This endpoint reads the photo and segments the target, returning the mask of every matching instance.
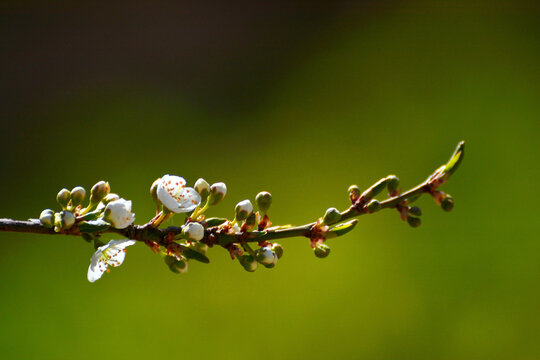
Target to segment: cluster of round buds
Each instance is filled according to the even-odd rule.
[[[65,188],[59,191],[56,198],[58,203],[63,210],[55,213],[52,209],[47,209],[41,212],[40,221],[42,225],[48,228],[54,228],[56,232],[71,229],[75,224],[81,233],[90,233],[106,229],[111,226],[118,229],[122,229],[132,224],[134,220],[134,215],[131,211],[132,202],[120,198],[117,194],[110,193],[110,186],[108,182],[100,181],[91,188],[88,206],[82,208],[87,194],[85,189],[80,186],[74,187],[71,191]]]

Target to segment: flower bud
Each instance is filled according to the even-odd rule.
[[[454,206],[454,201],[452,197],[450,195],[446,194],[446,195],[441,201],[441,207],[443,210],[448,212],[452,210]]]
[[[280,259],[283,255],[283,250],[284,252],[282,245],[278,244],[279,243],[275,243],[271,245],[271,249],[276,253],[278,259]]]
[[[164,258],[165,263],[166,263],[171,271],[178,274],[179,273],[186,273],[188,270],[188,263],[187,259],[183,256],[165,255]]]
[[[272,201],[272,196],[269,192],[263,191],[259,193],[258,193],[255,199],[258,207],[260,211],[265,215],[268,211],[271,205]]]
[[[101,202],[105,205],[109,204],[110,202],[115,201],[120,199],[119,195],[115,193],[110,193],[106,196],[105,196]]]
[[[335,208],[332,207],[327,209],[325,214],[323,218],[323,221],[325,225],[331,225],[337,223],[341,218],[341,213]]]
[[[64,188],[65,189],[60,190],[58,194],[57,195],[57,201],[63,209],[66,209],[69,202],[71,198],[71,194],[69,190]]]
[[[249,272],[253,272],[257,269],[258,265],[257,261],[254,259],[252,255],[246,254],[239,257],[240,264],[244,267],[245,270]]]
[[[226,196],[227,190],[226,184],[222,182],[212,184],[210,188],[209,199],[209,205],[213,206],[216,205]]]
[[[192,241],[199,241],[203,239],[204,237],[204,228],[200,223],[196,222],[190,222],[188,223],[182,227],[182,233],[184,237]]]
[[[411,216],[407,217],[407,219],[408,224],[412,227],[415,228],[421,225],[421,219],[417,217]]]
[[[108,182],[102,181],[100,181],[94,185],[91,190],[90,203],[93,204],[98,204],[102,200],[109,194],[110,190],[110,186]]]
[[[74,225],[75,221],[75,217],[73,213],[69,211],[62,211],[61,213],[60,211],[61,228],[64,229],[68,229],[72,227]]]
[[[41,212],[40,217],[41,218],[39,218],[42,225],[47,228],[51,228],[54,227],[55,216],[54,215],[54,211],[50,209],[46,209]]]
[[[79,186],[77,186],[71,190],[71,199],[73,207],[77,207],[79,205],[85,200],[86,196],[86,191],[83,187]]]
[[[387,179],[387,188],[389,193],[392,193],[398,190],[400,183],[399,179],[397,176],[393,175],[389,175],[386,179]]]
[[[368,212],[372,213],[376,212],[380,210],[381,206],[379,201],[375,199],[373,199],[367,204],[366,208],[368,211]]]
[[[266,247],[259,248],[257,251],[257,261],[259,262],[267,267],[273,267],[277,264],[278,257],[274,251],[268,246],[264,246]]]
[[[245,224],[249,227],[247,228],[251,228],[256,225],[257,221],[257,217],[255,213],[252,212],[247,218],[245,221]]]
[[[207,181],[206,182],[203,178],[199,178],[195,183],[194,188],[199,194],[201,197],[201,202],[204,203],[208,197],[208,196],[210,192],[210,186]]]
[[[157,178],[152,184],[150,189],[150,193],[154,202],[159,205],[161,205],[161,203],[158,198],[157,193],[158,187],[161,181],[161,178]]]
[[[422,215],[420,207],[414,206],[409,209],[408,208],[408,213],[413,216],[417,217]]]
[[[351,185],[348,190],[349,197],[352,203],[355,203],[359,198],[361,193],[359,187],[356,185]]]
[[[327,245],[323,243],[324,244],[317,244],[317,246],[313,249],[314,251],[315,256],[320,258],[324,258],[328,256],[330,252],[330,247]]]
[[[246,219],[252,212],[253,214],[253,206],[250,200],[243,200],[236,205],[235,210],[235,219],[238,221],[242,221]]]

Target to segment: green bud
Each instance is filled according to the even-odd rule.
[[[272,196],[269,192],[263,191],[259,193],[258,193],[255,199],[258,207],[260,211],[265,215],[268,211],[271,205],[272,201]]]
[[[71,190],[71,198],[72,204],[75,208],[76,207],[82,203],[85,200],[86,196],[86,191],[83,187],[79,186],[76,187]]]
[[[120,199],[119,195],[115,193],[110,193],[106,196],[105,196],[101,202],[105,205],[106,205],[111,202],[116,200]]]
[[[57,195],[57,201],[63,209],[66,209],[68,204],[71,199],[71,194],[69,190],[64,188],[65,189],[60,190],[58,194]]]
[[[195,183],[194,188],[199,194],[201,197],[201,203],[204,203],[208,197],[208,196],[210,192],[210,186],[207,181],[206,182],[203,178],[199,178]]]
[[[366,207],[369,212],[372,213],[376,212],[380,210],[381,206],[379,201],[375,199],[373,199],[368,203]]]
[[[449,195],[447,194],[441,201],[441,207],[443,210],[448,212],[452,210],[454,206],[454,202],[453,198]]]
[[[252,212],[245,221],[246,225],[247,225],[251,227],[255,225],[256,225],[257,221],[257,217],[256,217],[255,213]]]
[[[73,213],[69,211],[62,211],[60,212],[61,224],[61,228],[64,229],[68,229],[72,227],[75,223],[75,217]]]
[[[188,269],[188,263],[187,259],[183,256],[178,257],[170,255],[165,255],[164,257],[164,261],[167,265],[171,271],[177,274],[182,273],[186,273]]]
[[[350,199],[353,203],[357,201],[360,196],[361,193],[359,187],[356,185],[351,185],[348,190],[349,197]]]
[[[159,205],[162,205],[160,201],[157,196],[157,191],[161,178],[157,178],[152,184],[150,188],[150,193],[154,202]]]
[[[340,221],[341,217],[341,213],[335,208],[332,207],[327,209],[325,214],[323,218],[323,221],[325,225],[332,225]]]
[[[415,206],[412,206],[408,211],[409,214],[413,216],[417,217],[422,215],[421,209],[419,207]]]
[[[397,176],[393,175],[389,175],[386,179],[388,180],[387,185],[387,189],[389,193],[392,193],[398,190],[400,183],[399,179]]]
[[[100,181],[94,185],[91,190],[90,201],[91,204],[97,204],[100,202],[109,194],[110,190],[110,184],[104,181]]]
[[[271,246],[272,251],[274,251],[279,259],[283,256],[283,250],[284,252],[282,245],[281,245],[277,243],[273,243]]]
[[[417,217],[411,216],[410,215],[407,219],[408,224],[412,227],[415,228],[421,225],[421,219]]]
[[[248,200],[243,200],[236,205],[235,210],[235,219],[238,221],[242,221],[246,219],[249,215],[253,213],[253,207],[252,203]]]
[[[324,244],[317,244],[317,246],[313,249],[314,251],[315,256],[319,258],[324,258],[328,256],[331,250],[329,246],[323,243]]]
[[[258,265],[257,261],[252,257],[254,256],[247,254],[245,254],[241,256],[240,255],[239,260],[240,264],[244,267],[245,270],[249,272],[253,272],[257,269]]]
[[[223,200],[223,199],[226,195],[227,191],[226,183],[220,182],[218,183],[212,184],[210,187],[210,192],[208,202],[209,200],[209,205],[213,206],[216,205]]]
[[[50,209],[46,209],[41,212],[41,213],[39,218],[42,225],[47,228],[53,228],[54,226],[55,218],[54,211]]]

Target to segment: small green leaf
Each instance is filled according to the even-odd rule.
[[[181,248],[183,255],[187,258],[196,260],[205,263],[209,263],[210,261],[208,257],[207,257],[203,254],[184,244],[179,244],[180,249]]]
[[[340,224],[329,229],[327,237],[328,238],[336,237],[341,236],[349,232],[354,229],[354,228],[358,222],[358,219],[354,219],[347,222]]]
[[[107,230],[110,226],[110,224],[101,219],[97,219],[99,220],[83,221],[78,223],[77,225],[79,230],[84,233],[93,233],[102,231]]]
[[[458,145],[452,156],[445,166],[444,172],[449,174],[450,175],[454,173],[456,171],[464,157],[464,150],[465,142],[461,141]]]
[[[226,222],[227,220],[226,218],[222,218],[212,217],[214,218],[209,218],[203,221],[202,224],[205,228],[210,227],[218,226]]]

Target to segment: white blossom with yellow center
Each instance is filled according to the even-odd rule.
[[[116,267],[121,265],[125,259],[126,247],[133,245],[137,242],[134,240],[123,239],[125,240],[111,240],[109,243],[98,248],[91,258],[91,263],[88,270],[88,280],[93,283],[103,275],[105,271],[109,271],[108,266]]]
[[[162,204],[170,211],[176,213],[185,213],[193,211],[201,202],[201,198],[195,189],[186,186],[186,182],[182,177],[171,175],[164,175],[158,183],[157,192],[157,197]]]

